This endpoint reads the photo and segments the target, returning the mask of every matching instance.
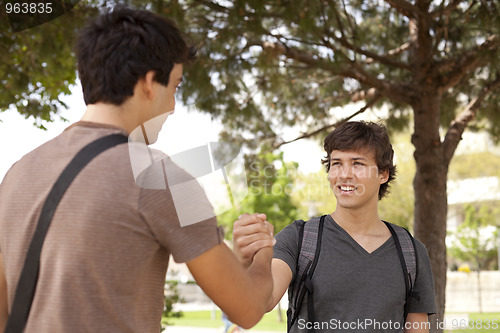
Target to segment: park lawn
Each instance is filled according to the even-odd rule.
[[[184,311],[182,318],[171,318],[167,321],[171,324],[168,326],[184,326],[199,327],[216,328],[223,327],[222,314],[220,310],[215,310],[215,319],[212,319],[213,315],[212,311],[208,310],[203,311]],[[277,310],[273,310],[265,315],[257,325],[248,331],[257,330],[282,332],[286,332],[286,315],[285,311],[282,311],[283,323],[278,323]]]

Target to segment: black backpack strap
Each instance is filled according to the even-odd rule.
[[[287,312],[288,326],[288,332],[294,324],[300,311],[305,294],[308,294],[307,310],[308,312],[308,319],[311,323],[315,321],[315,316],[313,302],[313,295],[314,289],[312,283],[312,277],[317,264],[321,247],[322,232],[326,214],[320,218],[316,218],[302,223],[299,229],[299,254],[297,258],[296,273],[294,278],[289,287],[289,308]]]
[[[404,310],[404,320],[403,325],[406,320],[408,313],[410,300],[413,294],[413,288],[415,283],[417,272],[417,257],[414,239],[408,230],[399,226],[393,225],[384,221],[391,233],[395,241],[396,246],[405,278],[406,294],[406,300]]]
[[[297,282],[303,278],[299,276],[298,270],[300,255],[301,250],[304,231],[305,221],[299,219],[298,224],[299,224],[298,237],[298,252],[299,254],[296,259],[296,270],[293,278],[289,285],[288,292],[288,298],[287,321],[287,332],[289,332],[294,323],[297,316],[298,315],[295,306],[297,299],[297,294],[296,290],[301,284]]]
[[[82,169],[96,156],[102,152],[114,146],[129,141],[126,136],[119,134],[114,134],[103,137],[92,142],[79,151],[63,171],[54,184],[46,199],[28,250],[23,268],[19,278],[11,311],[4,333],[19,333],[23,332],[26,324],[34,297],[38,278],[41,252],[45,237],[58,204],[68,187]]]

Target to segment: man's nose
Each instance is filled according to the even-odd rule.
[[[353,173],[352,168],[352,166],[351,166],[346,165],[341,168],[340,176],[343,178],[352,178]]]

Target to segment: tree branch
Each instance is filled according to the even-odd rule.
[[[330,62],[326,61],[319,57],[311,55],[296,48],[285,45],[281,42],[257,41],[248,42],[249,44],[260,46],[277,55],[283,55],[288,58],[292,59],[316,69],[323,69],[333,74],[351,78],[356,80],[361,84],[375,88],[381,94],[389,97],[394,100],[406,103],[409,103],[410,98],[407,88],[402,86],[393,84],[385,80],[381,80],[367,72],[363,68],[358,62],[352,61],[341,69],[332,66]]]
[[[337,28],[340,33],[340,37],[338,37],[334,34],[330,34],[326,24],[329,21],[325,19],[325,24],[324,35],[329,37],[337,42],[342,46],[356,53],[366,56],[368,58],[362,63],[369,64],[375,60],[383,64],[407,70],[411,68],[407,64],[392,60],[388,57],[399,53],[398,51],[394,52],[391,50],[385,55],[380,55],[376,53],[364,49],[349,42],[341,19],[338,12],[335,10],[335,19],[339,28]],[[323,38],[324,45],[332,50],[337,53],[340,52],[327,38]],[[346,17],[351,29],[354,30],[354,29],[350,23],[349,18],[350,17],[344,6],[344,13]],[[326,15],[323,15],[323,19],[324,19]]]
[[[386,55],[381,55],[381,57],[385,57],[397,55],[403,52],[404,51],[408,50],[411,44],[408,42],[405,43],[394,49],[388,51]],[[370,58],[364,61],[365,64],[369,64],[373,63],[374,59]],[[403,65],[408,69],[411,67],[405,64]]]
[[[410,92],[404,84],[394,84],[386,80],[381,80],[368,73],[361,67],[359,63],[352,62],[350,67],[347,67],[343,75],[355,79],[360,83],[365,85],[369,87],[375,88],[379,93],[395,101],[406,103],[410,103],[411,99],[411,95]]]
[[[437,69],[441,75],[444,81],[444,85],[440,88],[445,91],[451,87],[455,86],[467,73],[476,68],[482,63],[484,56],[482,55],[486,52],[500,48],[500,39],[498,35],[491,35],[481,44],[476,48],[468,51],[454,58],[438,64]]]
[[[229,11],[230,10],[226,7],[218,3],[213,1],[196,0],[194,1],[200,5],[207,7],[210,9],[214,10],[216,12],[224,12],[226,15]]]
[[[419,13],[419,9],[415,6],[409,2],[405,0],[385,0],[386,4],[387,3],[398,12],[403,15],[409,18],[415,18],[417,17]]]
[[[449,165],[450,162],[466,128],[470,122],[475,116],[482,102],[494,91],[500,88],[500,76],[497,72],[496,78],[485,85],[481,91],[451,123],[443,142],[443,154],[446,165]]]
[[[351,95],[351,100],[352,102],[356,102],[370,98],[376,98],[379,94],[375,88],[369,88],[371,89],[357,91],[352,94]]]
[[[362,49],[362,48],[352,44],[348,42],[345,37],[337,37],[333,36],[333,38],[343,46],[357,53],[365,56],[368,58],[366,63],[374,62],[372,61],[375,60],[383,64],[390,66],[407,70],[409,70],[412,68],[409,65],[401,62],[392,60],[386,56],[382,56],[370,51]],[[396,54],[389,51],[388,55]],[[329,45],[330,43],[328,41],[324,41]]]
[[[453,11],[457,9],[457,7],[464,1],[460,0],[452,0],[447,6],[443,7],[444,6],[439,6],[430,14],[432,18],[435,18],[443,16],[449,16]]]
[[[284,141],[279,143],[275,143],[273,148],[278,149],[283,145],[291,143],[302,139],[311,137],[327,129],[338,126],[350,120],[356,116],[364,112],[370,108],[378,101],[379,101],[382,95],[376,93],[375,97],[364,106],[360,109],[351,115],[333,124],[326,125],[309,133],[305,133],[298,137],[294,139],[288,141]]]
[[[313,67],[322,67],[318,58],[292,47],[289,47],[282,43],[274,43],[265,41],[267,42],[254,43],[260,45],[264,49],[270,50],[273,52],[281,54],[291,59],[295,60]]]

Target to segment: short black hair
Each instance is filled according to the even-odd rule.
[[[391,181],[395,179],[396,171],[396,167],[393,163],[394,152],[385,126],[379,123],[360,121],[350,121],[342,124],[335,128],[332,132],[328,134],[324,141],[324,149],[327,154],[325,158],[321,160],[325,167],[328,173],[330,169],[331,152],[335,150],[343,151],[356,150],[367,148],[374,152],[374,156],[380,173],[388,169],[389,175],[388,181],[380,186],[378,198],[381,199],[388,193],[388,189]]]
[[[139,79],[144,77],[151,70],[155,72],[154,80],[163,85],[167,85],[174,64],[182,64],[194,59],[196,51],[194,47],[188,47],[176,25],[169,20],[146,10],[139,10],[120,5],[102,14],[83,29],[78,36],[75,49],[78,65],[78,71],[86,104],[92,104],[102,102],[120,105],[129,97],[133,95],[133,90]]]

